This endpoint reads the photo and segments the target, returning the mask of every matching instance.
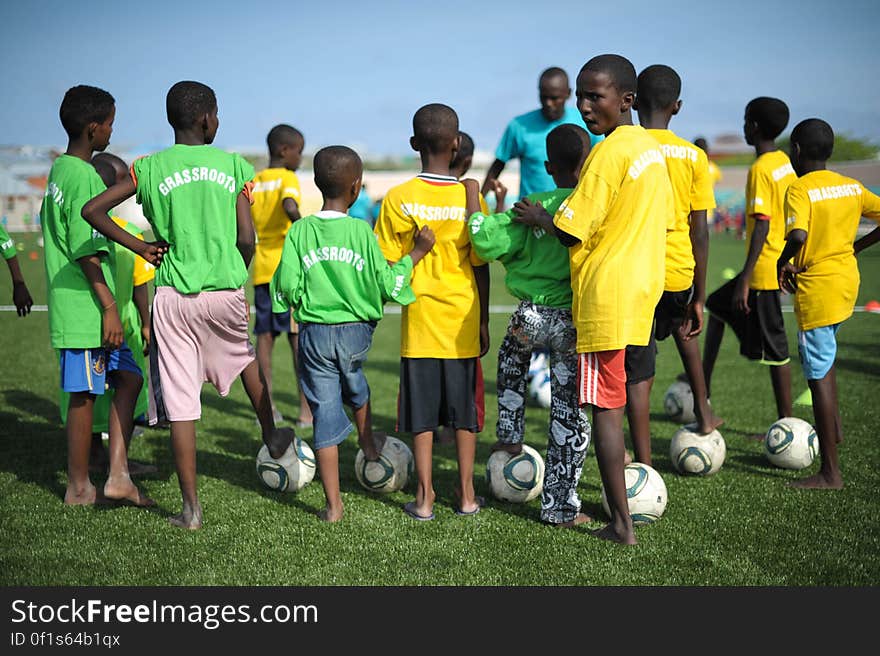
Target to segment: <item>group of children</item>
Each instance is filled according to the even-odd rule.
[[[397,431],[411,434],[418,488],[403,512],[416,521],[433,520],[432,442],[440,425],[453,432],[458,462],[456,514],[473,516],[486,502],[473,488],[476,435],[483,427],[483,377],[479,359],[488,351],[489,261],[503,262],[508,290],[519,299],[498,354],[498,439],[493,448],[516,453],[522,449],[529,355],[535,347],[549,350],[552,393],[541,520],[570,527],[592,520],[582,510],[577,488],[591,436],[612,517],[596,536],[629,545],[636,541],[626,499],[623,418],[627,414],[636,461],[651,463],[649,403],[658,340],[673,336],[694,394],[698,433],[708,434],[722,423],[709,404],[709,384],[724,325],[732,325],[744,356],[769,363],[780,417],[791,415],[790,375],[778,287],[795,292],[801,358],[813,395],[823,468],[799,486],[841,487],[835,447],[841,436],[833,366],[836,329],[852,312],[859,279],[852,247],[860,215],[880,218],[880,200],[854,181],[824,170],[833,142],[831,128],[817,118],[802,122],[792,133],[792,163],[773,143],[789,120],[784,102],[758,97],[746,107],[744,132],[759,156],[748,181],[749,251],[742,274],[707,298],[705,284],[708,250],[706,215],[715,206],[706,153],[667,129],[681,105],[679,76],[669,66],[650,66],[637,76],[632,63],[617,54],[590,58],[576,78],[577,107],[585,125],[559,124],[546,135],[546,169],[557,189],[525,196],[508,210],[489,213],[476,180],[462,179],[470,164],[456,112],[445,104],[427,104],[414,113],[411,146],[421,157],[421,173],[385,194],[375,228],[347,214],[363,186],[359,155],[345,146],[324,147],[314,155],[314,179],[324,199],[320,212],[301,218],[296,174],[305,142],[300,131],[281,124],[268,133],[269,168],[257,174],[244,159],[211,146],[219,125],[214,91],[198,82],[177,82],[165,101],[175,145],[136,161],[112,180],[102,180],[91,158],[108,146],[116,110],[112,95],[91,86],[73,87],[61,103],[61,121],[69,136],[68,150],[53,163],[42,211],[52,345],[59,350],[62,387],[69,394],[67,503],[94,503],[99,496],[145,505],[152,503],[131,481],[126,452],[143,377],[120,320],[115,243],[156,267],[151,320],[138,308],[149,333],[151,424],[169,422],[184,509],[170,522],[193,530],[203,523],[196,485],[196,431],[202,382],[208,379],[223,396],[239,376],[258,416],[264,442],[275,459],[292,448],[293,430],[281,428],[271,397],[271,349],[277,334],[288,333],[301,395],[300,426],[312,423],[327,522],[343,518],[337,447],[354,429],[344,406],[350,409],[365,458],[378,459],[385,436],[372,431],[369,388],[363,368],[385,301],[403,304]],[[88,463],[95,399],[104,393],[105,380],[116,389],[109,411],[110,474],[100,496],[89,478]],[[134,194],[157,238],[147,243],[111,220],[108,211]],[[255,290],[257,350],[250,343],[244,286],[252,259]],[[703,358],[698,348],[704,305],[711,312]],[[16,282],[16,305],[22,310],[31,300]],[[874,233],[856,243],[855,252],[879,239]],[[505,190],[495,179],[488,188],[503,197]]]

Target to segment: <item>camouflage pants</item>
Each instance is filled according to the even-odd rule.
[[[550,355],[551,399],[542,501],[541,520],[550,523],[561,523],[573,520],[582,507],[577,489],[592,431],[588,418],[578,405],[576,335],[570,310],[555,308],[522,301],[511,316],[506,334],[499,349],[497,382],[498,408],[497,438],[507,444],[522,443],[524,438],[527,374],[532,350],[536,347],[547,347]]]

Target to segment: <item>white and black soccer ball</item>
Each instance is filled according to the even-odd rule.
[[[264,444],[258,453],[256,460],[256,473],[264,485],[270,489],[278,491],[296,492],[312,481],[315,475],[316,465],[314,453],[310,446],[299,437],[295,437],[285,453],[277,460],[271,457],[267,448]]]
[[[365,489],[376,492],[389,493],[403,489],[413,477],[414,465],[413,455],[409,447],[401,440],[388,435],[378,461],[368,461],[365,457],[362,449],[358,450],[355,460],[355,474],[358,481]]]
[[[814,428],[809,422],[795,417],[785,417],[772,424],[765,435],[764,444],[764,452],[767,459],[776,466],[781,468],[798,470],[810,466],[819,451],[819,441]]]
[[[499,500],[514,503],[525,503],[539,496],[543,490],[544,471],[545,465],[542,456],[533,448],[523,443],[522,452],[516,456],[502,450],[495,451],[490,455],[486,467],[486,481],[493,495]]]
[[[537,372],[532,378],[529,384],[529,396],[540,406],[544,408],[549,408],[551,404],[551,375],[548,367]]]
[[[661,475],[654,469],[648,465],[633,462],[625,467],[624,473],[629,511],[634,525],[650,524],[659,520],[666,508],[668,499],[666,486]],[[610,518],[611,514],[603,485],[601,496],[603,508]]]
[[[717,428],[707,435],[701,435],[695,431],[697,424],[689,424],[682,427],[673,435],[670,445],[670,458],[676,470],[680,473],[684,474],[707,475],[716,473],[723,465],[726,455],[726,443]]]
[[[693,393],[689,384],[682,381],[674,381],[666,391],[664,397],[664,409],[668,417],[677,422],[687,424],[695,421]]]

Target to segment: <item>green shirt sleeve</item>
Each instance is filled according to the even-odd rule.
[[[474,213],[468,220],[468,225],[470,232],[470,239],[475,252],[483,261],[499,260],[503,262],[514,256],[523,248],[526,232],[525,227],[513,222],[513,209],[503,213],[493,214]]]
[[[415,295],[410,285],[413,268],[412,258],[408,254],[390,267],[385,260],[378,260],[377,281],[380,287],[383,301],[394,301],[402,305],[408,305],[415,301]],[[380,256],[382,251],[375,244]]]
[[[0,251],[2,254],[4,259],[8,260],[16,256],[17,254],[14,241],[2,226],[0,226]]]
[[[299,303],[299,299],[303,292],[303,273],[300,259],[291,239],[287,238],[285,242],[282,253],[281,259],[270,283],[270,296],[272,300],[272,311],[276,313],[287,312],[290,307]]]
[[[67,243],[71,259],[75,260],[98,253],[109,254],[111,246],[106,237],[91,227],[82,216],[82,209],[86,203],[106,189],[95,171],[93,176],[82,179],[78,185],[75,193],[71,195],[68,219]]]

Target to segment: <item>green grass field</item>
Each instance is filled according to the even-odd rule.
[[[157,463],[159,472],[140,481],[159,506],[149,511],[127,507],[65,508],[62,502],[66,476],[66,444],[58,416],[56,359],[49,343],[45,311],[20,320],[13,312],[1,312],[0,323],[0,585],[682,585],[859,586],[880,584],[880,500],[877,483],[880,358],[880,316],[858,312],[840,331],[837,367],[845,438],[840,451],[846,489],[836,492],[791,490],[784,483],[803,474],[776,469],[764,460],[761,445],[745,437],[765,430],[776,417],[767,369],[740,357],[732,333],[726,337],[713,384],[713,407],[727,422],[721,429],[727,444],[727,460],[719,473],[706,479],[674,474],[668,456],[669,441],[677,426],[664,418],[661,395],[681,369],[673,344],[661,343],[652,407],[654,463],[666,482],[670,502],[660,522],[636,530],[640,546],[628,549],[597,540],[587,533],[598,524],[565,531],[539,523],[539,500],[520,506],[493,502],[476,517],[455,516],[452,492],[456,470],[454,446],[435,446],[436,521],[418,524],[404,515],[400,506],[412,497],[412,488],[385,497],[364,492],[354,478],[355,437],[343,444],[340,453],[345,519],[328,526],[315,517],[324,502],[318,479],[297,494],[272,493],[256,478],[254,460],[261,443],[254,416],[240,383],[225,400],[207,385],[203,394],[203,420],[198,424],[200,493],[205,513],[204,530],[192,533],[170,527],[165,518],[180,510],[180,497],[166,431],[149,430],[132,444],[131,457]],[[367,368],[376,427],[393,433],[398,379],[399,315],[389,315],[379,324]],[[487,496],[483,470],[494,435],[496,354],[508,317],[497,313],[491,318],[492,348],[482,362],[486,378],[486,430],[480,435],[477,457],[477,490]],[[711,244],[709,290],[718,286],[725,267],[739,268],[744,256],[744,244],[718,235]],[[287,343],[278,343],[274,357],[276,397],[284,416],[291,416],[296,405]],[[585,511],[602,517],[599,475],[591,446],[580,485]],[[42,261],[29,259],[36,237],[19,235],[26,247],[19,257],[36,303],[46,303]],[[860,304],[880,297],[880,248],[863,254]],[[527,413],[527,442],[544,452],[548,411],[532,406]],[[503,270],[493,265],[492,305],[514,304],[503,288]],[[0,271],[0,304],[11,303],[9,276]],[[798,362],[792,362],[795,397],[806,387]],[[795,348],[795,316],[786,314],[791,346]],[[812,409],[797,405],[795,413],[812,422]]]

